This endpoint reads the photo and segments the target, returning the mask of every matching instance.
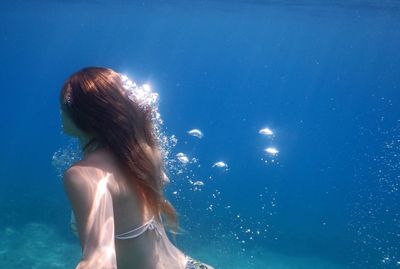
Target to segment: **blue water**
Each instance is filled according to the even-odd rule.
[[[70,208],[52,158],[56,152],[66,149],[72,140],[61,133],[58,105],[58,96],[62,84],[69,74],[85,66],[106,66],[128,75],[140,83],[149,83],[160,93],[160,108],[166,133],[177,136],[178,142],[171,155],[182,152],[197,160],[184,166],[183,173],[172,171],[166,193],[180,213],[180,222],[185,232],[177,238],[176,244],[191,255],[218,268],[400,268],[400,2],[394,1],[170,1],[37,1],[12,1],[0,3],[0,73],[1,91],[0,122],[1,126],[0,205],[0,268],[74,268],[80,257],[80,245],[69,229]],[[204,134],[202,140],[189,136],[187,130],[199,128]],[[262,136],[257,132],[266,126],[275,132],[273,138]],[[225,161],[230,169],[226,172],[211,165],[218,161]],[[266,147],[275,147],[280,152],[274,157],[263,152]],[[204,185],[196,189],[189,181],[204,181]]]

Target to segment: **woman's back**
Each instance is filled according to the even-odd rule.
[[[137,268],[144,269],[185,268],[186,264],[186,256],[170,242],[165,232],[164,226],[155,220],[148,222],[154,217],[139,198],[139,191],[128,186],[128,182],[127,175],[111,153],[106,149],[98,149],[90,153],[82,160],[73,166],[82,169],[97,171],[88,173],[92,175],[92,179],[100,181],[105,174],[109,175],[107,179],[107,188],[111,195],[112,199],[114,219],[114,235],[120,235],[127,234],[128,239],[119,239],[115,238],[115,250],[118,269],[132,269]],[[148,225],[143,226],[147,221]],[[142,227],[135,231],[138,227]],[[104,172],[97,172],[100,170]]]

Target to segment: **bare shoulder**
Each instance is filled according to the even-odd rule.
[[[109,152],[99,150],[90,154],[85,158],[77,162],[70,167],[64,172],[64,176],[79,176],[85,178],[89,178],[93,180],[100,179],[109,174],[114,170],[114,164],[115,162]]]
[[[96,184],[96,185],[103,179],[109,179],[113,175],[107,171],[100,166],[92,165],[83,165],[83,163],[77,163],[72,166],[64,171],[63,180],[64,185],[79,187],[88,186]]]
[[[75,215],[79,214],[80,210],[84,210],[81,208],[89,208],[92,204],[94,197],[100,194],[110,193],[110,186],[109,182],[112,175],[103,170],[96,167],[75,165],[65,171],[64,174],[63,183],[64,189],[74,209],[79,212],[75,212]]]
[[[78,190],[82,192],[91,193],[99,187],[104,187],[115,195],[118,195],[120,189],[119,184],[116,184],[115,175],[115,170],[114,163],[107,154],[101,153],[97,154],[93,154],[90,156],[77,162],[64,172],[63,181],[65,190],[76,193]]]
[[[90,185],[94,185],[93,178],[88,177],[88,171],[87,173],[86,168],[82,168],[77,165],[73,165],[75,166],[72,166],[64,172],[63,181],[64,188],[68,195],[71,197],[79,192],[87,192],[88,189],[90,189]]]

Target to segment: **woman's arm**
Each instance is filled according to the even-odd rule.
[[[116,261],[114,238],[114,224],[112,198],[107,185],[110,174],[93,167],[87,167],[73,166],[64,173],[64,189],[70,201],[76,220],[77,227],[82,250],[82,259],[75,269],[117,269]]]

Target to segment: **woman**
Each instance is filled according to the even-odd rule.
[[[74,214],[82,251],[81,261],[76,268],[81,269],[115,269],[189,269],[200,268],[207,269],[212,267],[194,260],[186,255],[172,244],[166,234],[163,223],[164,218],[176,233],[177,227],[177,214],[174,208],[163,196],[163,184],[169,180],[164,172],[164,167],[161,149],[157,139],[157,130],[154,119],[158,114],[154,105],[154,94],[139,87],[120,74],[108,68],[87,67],[71,75],[64,85],[60,94],[61,116],[65,133],[78,138],[82,147],[83,159],[73,165],[64,172],[63,183]]]

